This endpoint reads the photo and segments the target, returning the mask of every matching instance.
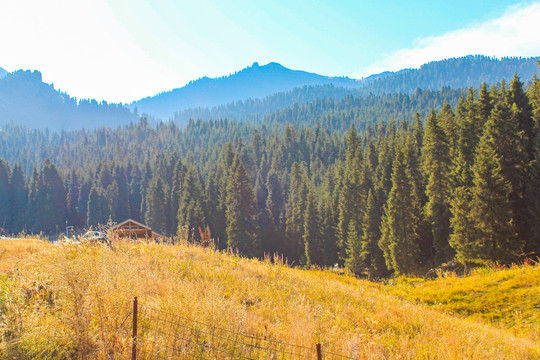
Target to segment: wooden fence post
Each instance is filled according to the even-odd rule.
[[[137,333],[138,305],[138,301],[137,297],[134,297],[133,304],[133,317],[132,338],[132,360],[136,360],[137,358]]]
[[[323,359],[322,356],[322,347],[320,343],[318,343],[316,344],[317,356],[317,360],[321,360]]]

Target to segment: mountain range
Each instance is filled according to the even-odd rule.
[[[475,87],[484,82],[491,84],[499,82],[502,78],[509,80],[517,72],[525,82],[534,76],[539,58],[505,58],[499,59],[482,56],[467,56],[428,63],[417,69],[407,69],[396,72],[386,72],[359,80],[342,77],[330,77],[303,71],[289,69],[277,63],[271,63],[261,66],[257,63],[231,75],[213,79],[206,77],[191,82],[185,86],[135,101],[127,106],[92,100],[78,100],[42,81],[41,72],[21,70],[9,73],[0,67],[0,126],[9,123],[19,124],[34,128],[49,128],[53,131],[123,125],[137,120],[141,114],[151,119],[172,120],[182,123],[192,118],[232,118],[244,120],[288,107],[296,103],[306,103],[322,98],[339,99],[349,95],[358,96],[377,95],[385,93],[411,93],[419,89],[435,90],[444,87],[458,88]]]
[[[185,86],[134,102],[129,106],[133,109],[137,108],[139,113],[146,113],[154,115],[162,119],[166,120],[176,112],[191,108],[204,107],[212,107],[248,98],[256,99],[295,88],[305,86],[332,84],[335,86],[356,88],[364,85],[367,81],[351,79],[344,77],[329,77],[303,71],[289,69],[277,63],[273,62],[260,67],[257,63],[229,76],[213,79],[206,77],[191,82]]]

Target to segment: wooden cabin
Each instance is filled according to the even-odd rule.
[[[147,239],[162,238],[163,236],[159,234],[152,231],[151,228],[132,219],[128,219],[111,228],[111,230],[121,237],[125,237],[135,239]]]

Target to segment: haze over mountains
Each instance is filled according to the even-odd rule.
[[[0,67],[0,126],[11,122],[34,128],[48,128],[52,130],[64,130],[105,126],[115,127],[135,121],[143,114],[166,121],[172,118],[180,124],[194,117],[203,119],[224,117],[244,120],[252,116],[258,116],[293,105],[311,102],[318,98],[330,98],[339,99],[348,95],[359,96],[387,93],[410,93],[420,89],[438,90],[442,87],[461,88],[480,85],[483,81],[491,85],[503,79],[510,80],[516,71],[524,82],[531,79],[537,69],[538,58],[508,58],[498,59],[482,56],[469,56],[428,63],[417,69],[408,69],[397,72],[387,72],[359,80],[342,77],[330,77],[298,70],[292,70],[274,62],[261,66],[256,63],[232,75],[212,79],[205,77],[191,82],[185,86],[133,102],[128,106],[92,100],[78,100],[44,83],[39,72],[21,71],[8,73]]]
[[[329,77],[303,71],[289,69],[277,63],[273,62],[260,67],[257,63],[229,76],[212,79],[205,77],[191,82],[185,86],[134,102],[130,105],[132,109],[137,108],[139,112],[152,114],[163,119],[167,119],[175,112],[189,108],[206,107],[212,107],[247,98],[263,98],[274,93],[286,91],[295,88],[305,86],[331,84],[342,87],[358,87],[364,84],[366,80],[357,80],[340,77]]]

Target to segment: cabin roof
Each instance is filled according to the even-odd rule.
[[[141,227],[150,231],[151,231],[151,228],[146,225],[143,224],[132,219],[128,219],[116,225],[111,228],[113,230],[115,230],[128,224],[128,223],[132,223],[137,225]]]
[[[159,237],[163,238],[164,236],[160,234],[153,231],[150,227],[132,219],[128,219],[112,227],[111,230],[122,231],[123,231],[126,226],[126,225],[131,224],[132,224],[136,225],[146,231],[151,232],[153,237]],[[129,231],[132,230],[136,230],[134,229],[125,229],[125,230]]]

